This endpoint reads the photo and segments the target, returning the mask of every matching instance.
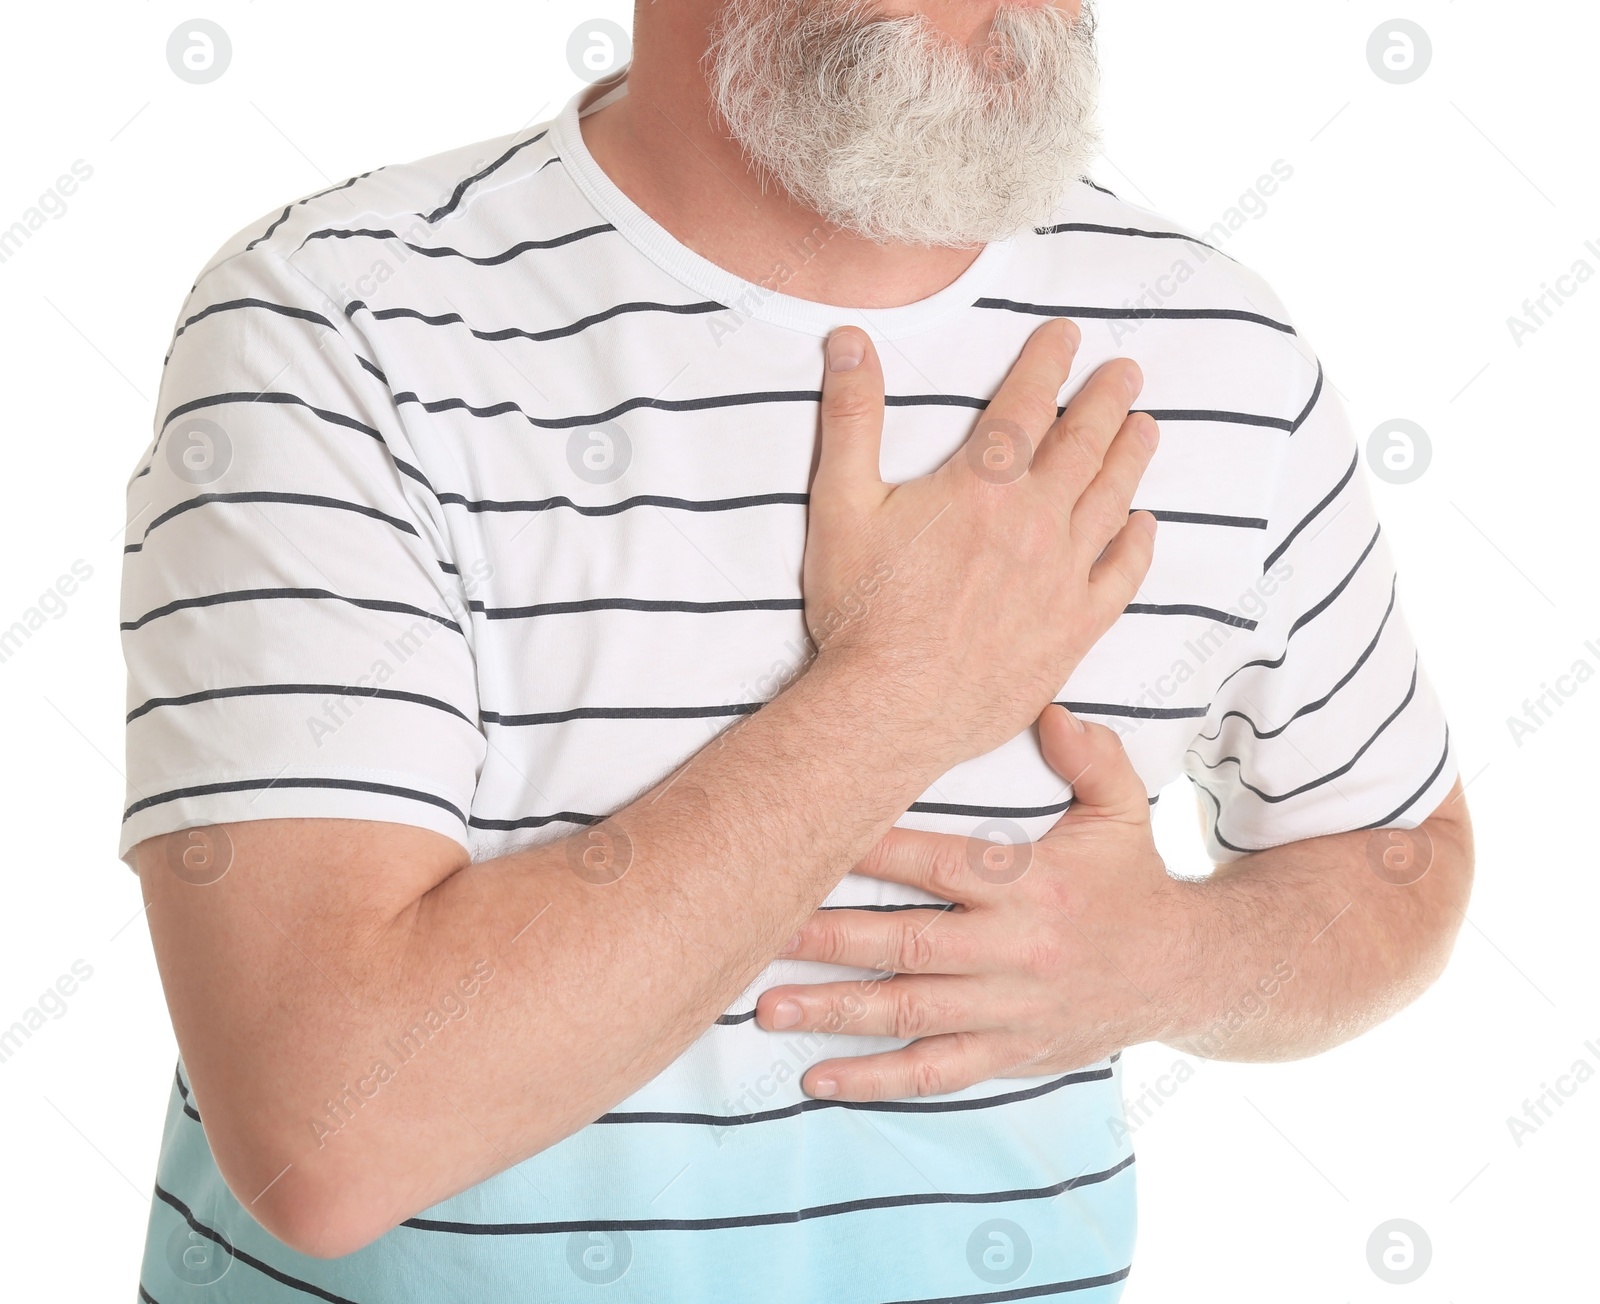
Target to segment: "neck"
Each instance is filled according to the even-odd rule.
[[[675,0],[670,4],[638,6],[634,54],[624,98],[582,119],[582,139],[600,167],[627,196],[680,243],[733,274],[795,297],[847,307],[876,308],[899,306],[928,297],[956,280],[981,253],[981,247],[939,248],[876,243],[835,228],[749,164],[739,147],[718,128],[701,65],[714,6]],[[701,21],[685,22],[685,8],[704,12]]]

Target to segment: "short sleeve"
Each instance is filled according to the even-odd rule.
[[[1271,495],[1265,553],[1250,602],[1258,623],[1215,692],[1209,712],[1185,757],[1185,770],[1200,790],[1211,854],[1218,861],[1293,841],[1367,828],[1419,825],[1449,793],[1457,773],[1446,721],[1403,615],[1395,566],[1372,502],[1349,420],[1319,366],[1303,416],[1287,436]]]
[[[407,823],[437,831],[468,845],[465,821],[484,755],[469,614],[470,580],[452,558],[444,516],[371,349],[329,297],[270,245],[213,259],[184,304],[160,388],[153,441],[130,481],[121,600],[121,635],[128,676],[126,743],[128,789],[119,856],[147,838],[185,827],[271,818],[348,818]]]

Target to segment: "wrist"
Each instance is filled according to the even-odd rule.
[[[896,658],[856,646],[828,646],[817,653],[795,685],[819,710],[836,719],[849,734],[915,782],[913,797],[922,793],[940,775],[967,758],[937,699],[915,689]]]
[[[1165,1029],[1158,1039],[1188,1053],[1206,1058],[1227,1059],[1251,1041],[1251,1029],[1268,1014],[1285,985],[1295,977],[1295,967],[1288,958],[1274,956],[1242,935],[1238,923],[1241,916],[1231,883],[1220,877],[1201,880],[1173,880],[1175,906],[1170,934],[1175,962],[1163,1007]]]

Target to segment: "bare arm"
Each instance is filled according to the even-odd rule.
[[[1240,1061],[1275,1061],[1307,1057],[1345,1042],[1390,1017],[1419,996],[1443,971],[1463,919],[1473,880],[1473,848],[1470,822],[1459,781],[1441,807],[1415,830],[1359,831],[1298,842],[1252,854],[1223,866],[1200,888],[1206,903],[1197,933],[1209,963],[1202,997],[1186,1011],[1186,1032],[1164,1039],[1178,1049],[1209,1058]]]
[[[346,1254],[410,1215],[560,1140],[627,1096],[680,1054],[757,975],[791,932],[932,778],[927,762],[897,755],[887,725],[845,677],[817,667],[728,739],[590,834],[473,865],[453,840],[403,825],[337,820],[273,820],[227,825],[228,873],[202,888],[171,872],[168,859],[190,845],[182,833],[141,844],[137,859],[173,1021],[217,1162],[234,1193],[272,1233],[306,1253]]]
[[[566,1138],[654,1076],[700,1035],[932,780],[955,762],[990,750],[1028,725],[1126,603],[1149,565],[1152,522],[1126,510],[1155,442],[1153,422],[1127,413],[1140,381],[1131,363],[1108,363],[1054,419],[1078,337],[1070,323],[1052,322],[1035,334],[989,412],[1038,448],[1013,476],[983,474],[992,464],[964,449],[934,475],[892,489],[877,478],[883,377],[861,332],[836,333],[865,351],[860,365],[828,372],[805,565],[806,616],[822,650],[785,692],[600,827],[561,842],[474,865],[456,843],[420,829],[352,820],[284,820],[231,824],[213,836],[231,848],[231,869],[207,887],[178,872],[190,834],[151,839],[135,850],[163,984],[212,1148],[229,1187],[269,1231],[307,1254],[348,1254],[405,1218]],[[396,1052],[429,1012],[439,1027],[415,1055]]]

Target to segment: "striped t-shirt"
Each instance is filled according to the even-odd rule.
[[[1084,335],[1069,393],[1104,360],[1135,357],[1164,438],[1135,499],[1162,522],[1144,588],[1059,695],[1075,712],[1117,727],[1151,795],[1186,773],[1200,792],[1214,856],[1428,816],[1456,774],[1445,723],[1396,602],[1395,576],[1346,419],[1311,352],[1267,286],[1224,254],[1095,186],[1077,185],[1048,225],[992,245],[951,286],[913,305],[863,312],[782,293],[800,260],[827,256],[828,231],[776,253],[765,283],[746,282],[689,251],[620,193],[583,147],[577,99],[549,125],[353,179],[261,218],[215,254],[180,311],[150,446],[131,482],[121,625],[129,674],[128,805],[120,850],[181,827],[268,818],[355,818],[409,823],[458,839],[478,860],[569,835],[625,804],[777,691],[805,656],[801,569],[825,333],[857,322],[878,340],[889,394],[882,467],[894,482],[927,473],[957,448],[1043,316],[1071,316]],[[142,1277],[147,1298],[269,1301],[767,1301],[774,1304],[1119,1297],[1133,1255],[1134,1170],[1115,1059],[1049,1077],[995,1080],[943,1097],[860,1104],[806,1098],[798,1083],[810,1062],[901,1045],[885,1038],[763,1032],[751,1018],[758,992],[780,982],[870,977],[864,971],[777,961],[666,1071],[593,1125],[336,1261],[300,1257],[257,1226],[218,1176],[181,1063],[168,1114]],[[942,776],[899,822],[951,833],[1048,830],[1070,800],[1029,733]],[[850,875],[826,905],[890,907],[933,900],[911,888]],[[232,1248],[226,1276],[207,1287],[204,1250],[222,1237]]]

